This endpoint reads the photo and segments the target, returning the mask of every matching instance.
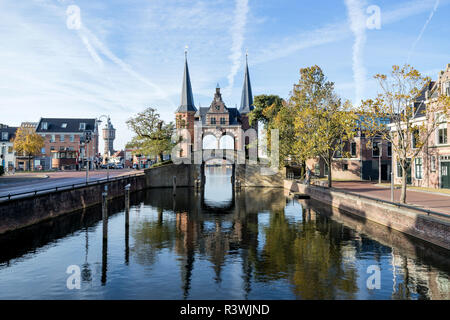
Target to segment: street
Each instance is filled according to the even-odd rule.
[[[82,183],[86,181],[86,171],[59,171],[61,172],[31,173],[17,173],[13,175],[5,176],[0,178],[0,197],[5,196],[9,194],[29,192],[67,185]],[[107,178],[107,170],[96,170],[89,172],[89,181],[94,181]],[[119,170],[109,170],[109,176],[114,177],[122,175],[134,174],[141,171],[126,169],[121,169]],[[48,179],[44,177],[48,175]]]

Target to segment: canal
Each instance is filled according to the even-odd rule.
[[[289,198],[283,189],[249,188],[234,192],[231,183],[231,171],[225,167],[207,167],[205,191],[197,194],[193,189],[179,188],[174,197],[171,189],[151,189],[132,194],[128,229],[125,225],[124,198],[109,202],[108,210],[107,239],[103,239],[102,208],[98,206],[74,213],[0,237],[0,299],[450,299],[450,256],[448,252],[370,222],[358,219],[312,200],[294,200]],[[69,275],[68,271],[80,270],[80,288],[69,289],[67,284],[69,276],[77,276],[76,272]]]

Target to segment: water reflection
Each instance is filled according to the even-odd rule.
[[[0,237],[0,288],[0,298],[34,298],[189,299],[449,299],[450,256],[447,252],[371,223],[311,200],[300,202],[287,200],[282,189],[244,188],[238,193],[233,192],[228,173],[221,168],[214,168],[207,175],[206,190],[203,194],[179,187],[174,198],[171,189],[153,189],[133,194],[129,213],[124,207],[122,198],[108,204],[108,220],[103,224],[101,206],[61,218],[15,233]],[[83,288],[75,293],[65,287],[67,265],[80,264],[82,271]],[[367,269],[372,264],[381,268],[381,290],[369,290],[366,285]]]

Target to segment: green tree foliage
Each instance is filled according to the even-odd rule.
[[[320,67],[316,66],[311,67],[300,69],[300,80],[294,87],[289,102],[294,112],[295,138],[294,149],[297,156],[305,160],[318,157],[323,160],[328,167],[328,186],[332,187],[332,171],[333,157],[337,151],[342,151],[345,144],[355,136],[356,116],[352,110],[351,105],[348,101],[342,102],[340,98],[334,93],[334,83],[328,81]]]
[[[271,143],[272,133],[274,129],[278,130],[279,142],[279,162],[280,166],[284,166],[284,161],[289,158],[293,158],[292,147],[295,139],[294,130],[294,125],[293,110],[283,99],[276,95],[260,95],[254,97],[254,108],[249,115],[249,123],[251,125],[258,121],[263,122],[266,135],[268,148],[270,151],[272,147]]]
[[[258,121],[263,122],[266,130],[271,121],[274,115],[276,115],[283,105],[283,99],[276,95],[259,95],[254,97],[254,109],[250,112],[249,117],[249,122],[251,126]],[[270,109],[270,111],[267,110]]]
[[[170,152],[174,145],[171,140],[173,134],[175,130],[173,122],[167,123],[160,119],[160,115],[152,108],[148,108],[134,116],[126,121],[128,127],[134,131],[136,135],[132,139],[127,145],[127,148],[135,148],[134,153],[152,156],[158,156],[161,162],[163,159],[163,154],[166,152]]]

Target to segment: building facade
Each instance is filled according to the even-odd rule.
[[[450,97],[450,64],[447,64],[446,69],[440,72],[436,81],[433,81],[425,88],[415,104],[416,111],[414,117],[411,121],[415,122],[419,125],[424,124],[429,128],[431,121],[437,121],[438,123],[434,132],[429,137],[426,144],[421,151],[410,164],[407,174],[407,183],[414,186],[432,188],[450,188],[450,142],[448,138],[448,134],[450,119],[449,115],[442,112],[437,112],[431,115],[427,115],[428,110],[434,110],[439,109],[438,98],[443,95]],[[401,184],[402,179],[402,171],[395,153],[392,158],[394,159],[395,183]],[[413,137],[411,137],[411,144],[414,144]],[[396,129],[392,126],[392,130]],[[430,108],[425,107],[430,105]]]
[[[43,170],[58,169],[76,169],[82,167],[89,161],[92,168],[94,163],[98,161],[98,124],[96,119],[82,119],[60,118],[41,118],[36,128],[36,133],[40,134],[44,139],[44,146],[41,151],[40,155],[35,157],[35,166],[40,166]],[[86,146],[84,140],[85,132],[91,132],[91,140]]]
[[[383,181],[390,180],[390,175],[392,168],[392,146],[389,142],[380,138],[367,138],[362,130],[357,130],[354,138],[344,144],[343,150],[335,153],[332,159],[332,178],[340,180],[359,180],[378,181],[379,177],[379,173],[381,170],[381,178]],[[323,177],[328,175],[328,169],[326,163],[321,159],[311,159],[306,162],[307,166],[315,176]]]
[[[182,87],[181,102],[175,113],[177,133],[184,139],[179,145],[177,157],[191,159],[192,152],[207,149],[229,149],[244,152],[252,139],[257,139],[257,125],[250,127],[248,119],[248,115],[253,109],[253,98],[247,61],[246,63],[244,81],[240,109],[227,107],[222,98],[219,85],[217,85],[213,99],[209,107],[201,107],[198,109],[195,107],[187,60],[186,58],[185,63]],[[212,136],[213,143],[206,146],[203,139],[208,136]],[[248,133],[248,129],[254,129],[254,135]]]
[[[11,171],[15,168],[16,158],[16,153],[13,148],[13,142],[16,132],[18,128],[16,127],[11,127],[4,124],[0,124],[0,164],[4,169],[6,171]]]

